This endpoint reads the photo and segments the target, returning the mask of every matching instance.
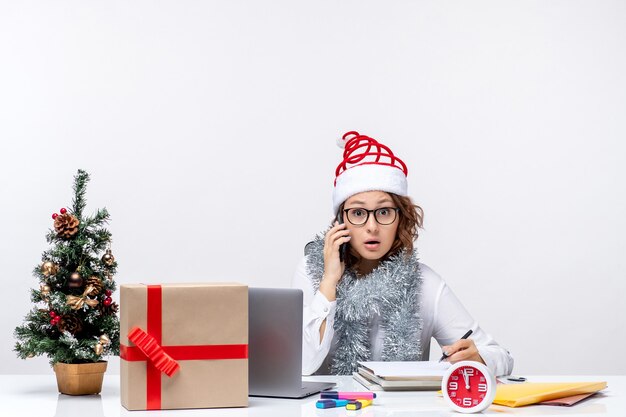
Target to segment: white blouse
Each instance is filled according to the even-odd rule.
[[[420,263],[422,279],[420,315],[423,321],[423,327],[421,339],[422,351],[422,360],[428,360],[431,336],[435,338],[440,346],[451,345],[469,330],[474,331],[470,337],[478,348],[479,353],[491,371],[497,376],[511,374],[514,362],[509,352],[498,344],[490,335],[481,329],[477,322],[473,319],[441,277],[426,265]],[[329,373],[329,359],[336,348],[337,340],[334,336],[334,320],[336,308],[336,301],[329,302],[322,293],[315,291],[306,270],[306,257],[304,257],[297,267],[292,286],[303,290],[303,344],[302,367],[304,376],[315,372],[322,373]],[[384,330],[380,325],[379,317],[374,316],[369,324],[371,329],[370,336],[372,360],[377,361],[381,358]],[[327,320],[324,336],[321,344],[319,331],[323,320]]]

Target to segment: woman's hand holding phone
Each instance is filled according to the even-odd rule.
[[[346,265],[340,259],[340,248],[342,244],[347,244],[350,240],[349,232],[345,224],[335,221],[334,226],[325,234],[324,255],[324,275],[320,285],[320,290],[330,302],[336,299],[336,287],[342,276]]]

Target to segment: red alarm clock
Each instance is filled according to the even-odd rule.
[[[495,377],[483,363],[471,361],[462,361],[454,364],[447,370],[442,381],[442,389],[445,402],[454,410],[463,413],[474,413],[482,411],[491,405],[495,397],[496,391],[496,381]]]

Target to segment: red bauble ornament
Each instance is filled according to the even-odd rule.
[[[111,305],[112,301],[112,298],[110,297],[106,297],[104,301],[103,302],[104,305],[107,306]]]
[[[57,322],[53,319],[51,319],[50,322],[51,325],[55,325],[56,323]]]
[[[57,315],[54,311],[50,311],[49,314],[50,317],[53,318]]]
[[[56,316],[55,316],[53,320],[55,325],[56,325],[60,322],[61,318],[62,317],[58,315]]]
[[[56,219],[57,216],[58,218],[58,214],[57,213],[53,213],[52,215],[52,219]]]
[[[68,211],[64,208],[61,208],[60,211],[61,214],[64,214]]]
[[[112,291],[110,290],[105,290],[105,294],[108,298],[109,297],[112,295]]]

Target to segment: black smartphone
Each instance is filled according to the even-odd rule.
[[[344,262],[346,256],[348,243],[343,243],[342,245],[341,243],[339,250],[339,254],[340,262]],[[344,223],[343,219],[343,215],[340,211],[337,216],[337,220],[339,224],[343,224]]]

